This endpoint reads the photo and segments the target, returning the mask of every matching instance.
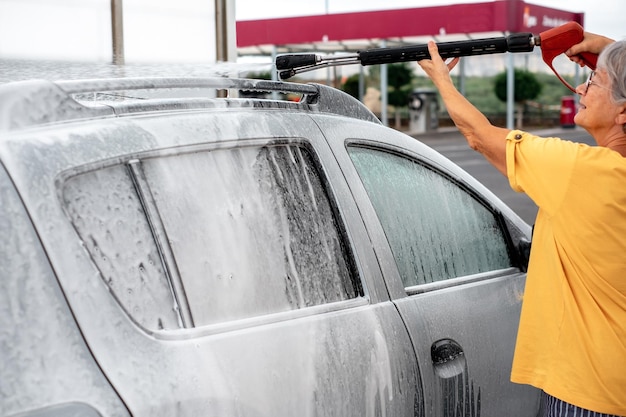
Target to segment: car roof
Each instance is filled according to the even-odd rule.
[[[170,111],[215,108],[255,108],[328,113],[381,124],[378,118],[358,100],[339,90],[318,84],[305,84],[254,79],[219,77],[206,78],[198,77],[135,77],[49,81],[45,80],[31,80],[11,82],[0,85],[0,132],[53,123],[85,119],[127,115],[148,112],[166,112]]]

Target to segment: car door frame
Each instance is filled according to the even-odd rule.
[[[525,281],[525,259],[519,248],[530,239],[530,228],[492,193],[453,163],[415,139],[391,129],[366,127],[358,129],[328,120],[320,122],[325,130],[334,134],[329,140],[358,205],[383,272],[389,293],[403,318],[413,341],[421,371],[426,398],[427,415],[435,417],[477,416],[481,414],[490,415],[535,416],[538,408],[539,395],[536,389],[511,383],[509,375]],[[509,242],[511,254],[518,266],[507,270],[464,277],[418,287],[417,291],[408,294],[403,285],[390,246],[371,202],[347,151],[349,144],[369,145],[395,152],[428,165],[449,178],[455,178],[457,183],[484,203],[500,221]],[[475,334],[498,335],[507,345],[476,361],[473,351],[460,352],[460,368],[453,376],[433,364],[433,349],[437,343],[450,343],[443,348],[453,350],[466,342],[459,339],[463,332],[457,329],[452,335],[445,330],[459,326],[453,322],[460,318],[466,319],[472,317],[508,317],[509,324],[495,326],[496,330],[488,331],[489,324],[477,323]],[[484,293],[492,294],[490,310],[476,311],[481,308],[480,296]],[[439,316],[448,315],[455,304],[462,304],[455,314],[443,320]],[[503,369],[494,377],[493,364],[498,364]],[[503,300],[492,298],[496,295],[503,295]],[[502,401],[502,392],[508,401]],[[474,366],[477,361],[481,366]]]

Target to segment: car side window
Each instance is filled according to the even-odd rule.
[[[149,328],[175,328],[181,326],[159,318],[180,308],[187,311],[193,326],[209,325],[362,297],[363,291],[327,188],[309,149],[299,145],[277,145],[273,146],[234,148],[147,158],[133,161],[130,169],[118,166],[82,174],[68,180],[64,192],[65,203],[75,226],[107,282],[130,315]],[[99,254],[103,252],[102,243],[112,252],[105,261]],[[150,246],[145,255],[134,253],[141,246]],[[146,299],[154,299],[149,306],[137,308]],[[138,265],[150,265],[141,271]],[[184,322],[184,314],[175,321]]]
[[[496,216],[476,198],[448,178],[418,162],[407,157],[386,151],[363,147],[349,146],[349,153],[369,196],[386,235],[405,287],[410,287],[510,267],[512,263],[508,250],[505,236]]]
[[[72,177],[64,183],[63,196],[66,210],[82,240],[85,248],[98,268],[103,279],[121,306],[142,326],[149,329],[171,329],[179,327],[179,319],[169,281],[162,263],[157,245],[152,234],[129,171],[121,164]]]

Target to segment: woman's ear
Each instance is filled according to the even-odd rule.
[[[620,111],[618,115],[616,117],[616,124],[624,126],[625,124],[626,126],[626,103],[620,105]]]

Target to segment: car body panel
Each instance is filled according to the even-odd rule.
[[[273,315],[259,320],[249,320],[220,326],[163,332],[151,332],[140,328],[122,311],[98,273],[64,211],[61,193],[63,181],[83,171],[126,159],[139,158],[147,151],[158,154],[168,150],[175,152],[192,147],[196,152],[207,146],[213,148],[245,143],[266,143],[271,140],[303,141],[302,132],[308,132],[307,142],[326,160],[328,150],[318,129],[307,116],[292,114],[291,123],[297,122],[297,128],[284,122],[284,114],[254,111],[237,114],[194,113],[169,116],[128,118],[98,123],[69,124],[44,130],[36,130],[1,141],[0,152],[26,205],[33,208],[30,214],[87,343],[98,364],[133,415],[196,415],[200,413],[239,415],[376,415],[381,409],[396,415],[415,415],[420,407],[422,397],[417,365],[406,330],[392,302],[384,301],[387,297],[370,245],[362,237],[366,231],[355,213],[354,203],[341,195],[347,195],[345,183],[333,182],[332,187],[344,216],[367,292],[366,297],[333,305]],[[333,176],[337,168],[326,164],[327,176]]]
[[[530,227],[464,171],[415,139],[380,125],[370,111],[349,96],[324,86],[292,86],[282,83],[234,81],[234,89],[263,87],[303,93],[301,103],[256,99],[204,99],[97,103],[84,107],[66,93],[83,93],[84,84],[132,90],[138,85],[203,86],[205,81],[172,79],[19,84],[0,89],[0,111],[0,161],[7,171],[0,170],[1,226],[7,236],[0,247],[3,297],[17,297],[0,321],[0,347],[16,342],[7,352],[21,363],[2,363],[12,380],[0,383],[0,412],[5,414],[73,411],[113,416],[219,415],[240,416],[300,415],[357,416],[531,416],[538,411],[538,391],[510,384],[508,377],[525,278],[523,261],[515,254],[520,243],[530,239]],[[140,195],[151,178],[143,178],[151,161],[239,149],[271,148],[290,145],[309,151],[328,197],[343,242],[363,291],[355,298],[198,326],[184,313],[176,329],[149,327],[122,301],[122,297],[102,268],[101,262],[131,257],[143,240],[154,240],[159,248],[159,260],[175,279],[184,257],[174,250],[182,237],[167,234],[167,214],[158,210],[182,210],[172,217],[189,236],[204,233],[188,226],[185,216],[194,217],[178,199],[159,206],[153,203],[164,196]],[[516,265],[507,269],[405,289],[384,230],[347,149],[352,145],[379,147],[421,162],[442,173],[483,202],[500,221]],[[150,225],[150,236],[132,229],[115,254],[94,254],[92,236],[83,234],[83,219],[102,224],[102,237],[115,247],[119,241],[111,237],[118,201],[127,201],[112,182],[110,193],[74,194],[68,183],[118,167],[126,167],[144,209],[137,216]],[[219,182],[225,178],[205,178],[190,165],[185,178],[177,170],[168,170],[168,187],[189,190],[187,182]],[[99,195],[103,217],[80,211],[80,199]],[[441,345],[451,351],[452,363],[433,365],[432,347]],[[218,239],[236,255],[249,242],[239,242],[226,230]],[[149,292],[141,280],[124,296]],[[220,88],[231,81],[219,79],[205,83]],[[62,337],[55,341],[47,329],[58,328]],[[189,195],[201,203],[217,196]],[[186,305],[173,303],[164,308],[184,311]],[[25,320],[34,326],[19,338]],[[46,395],[34,398],[40,381]],[[235,267],[245,269],[249,259],[242,258]],[[182,284],[172,278],[172,294]],[[24,284],[37,295],[25,297]],[[30,114],[27,105],[42,100]],[[39,339],[51,345],[33,347]],[[184,255],[196,258],[194,249]],[[22,388],[23,395],[9,397]]]
[[[4,168],[0,164],[0,218],[2,234],[0,240],[0,338],[0,375],[0,400],[0,415],[10,415],[22,410],[29,410],[47,407],[51,404],[68,404],[65,410],[71,410],[69,404],[90,404],[90,410],[107,409],[111,415],[126,416],[128,412],[94,361],[78,329],[64,295],[57,284],[55,275],[25,209]]]

